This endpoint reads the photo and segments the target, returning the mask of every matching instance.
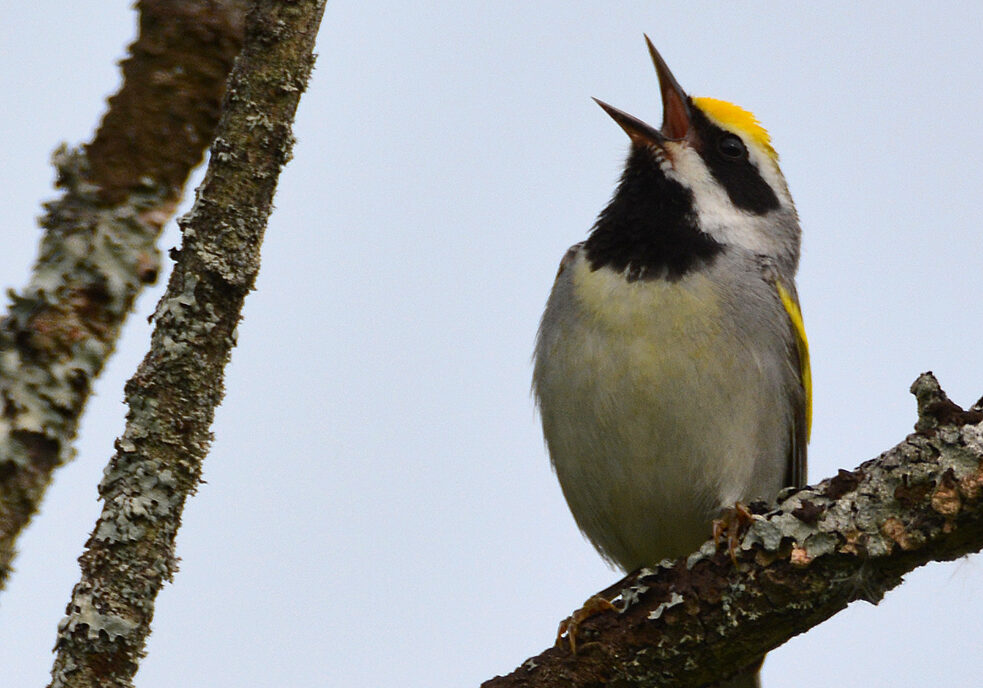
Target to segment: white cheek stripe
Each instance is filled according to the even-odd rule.
[[[777,248],[775,238],[768,232],[772,223],[764,216],[756,215],[735,207],[723,186],[713,176],[698,153],[686,143],[666,142],[666,146],[672,159],[672,167],[668,169],[666,164],[661,165],[667,176],[690,190],[693,195],[695,210],[702,230],[721,243],[739,246],[757,254],[773,254]],[[753,161],[764,179],[775,192],[780,204],[787,207],[791,205],[786,186],[769,162],[763,161],[757,150],[749,149]]]

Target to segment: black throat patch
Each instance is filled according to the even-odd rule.
[[[712,261],[723,249],[722,245],[699,229],[693,210],[692,193],[677,182],[666,178],[652,150],[633,145],[618,187],[610,203],[600,214],[584,246],[592,271],[607,266],[618,272],[627,271],[628,281],[663,279],[677,280],[692,270]]]

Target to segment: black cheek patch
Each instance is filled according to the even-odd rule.
[[[717,142],[726,132],[712,123],[697,107],[691,107],[692,123],[699,139],[703,144],[698,152],[714,177],[725,189],[731,201],[736,207],[758,215],[763,215],[780,207],[780,202],[773,190],[762,177],[756,167],[746,157],[740,160],[730,160],[723,157],[717,150]]]
[[[693,199],[690,191],[674,181],[666,178],[651,151],[634,146],[613,199],[601,213],[584,246],[593,271],[607,266],[617,272],[625,272],[629,281],[664,279],[677,280],[714,259],[724,248],[700,229],[693,213]]]

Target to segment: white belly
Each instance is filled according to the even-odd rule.
[[[535,387],[551,457],[565,496],[580,528],[605,556],[627,570],[691,552],[710,535],[710,522],[723,507],[758,497],[772,497],[782,486],[789,438],[782,380],[768,354],[730,323],[716,286],[703,275],[688,276],[678,281],[629,282],[608,270],[591,271],[581,257],[560,277],[547,310],[537,350]]]

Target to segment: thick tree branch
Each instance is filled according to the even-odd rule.
[[[605,592],[620,593],[621,612],[607,612],[585,622],[580,630],[577,656],[564,643],[530,659],[508,676],[486,681],[483,688],[622,686],[700,686],[710,684],[760,659],[761,655],[825,620],[859,598],[875,604],[911,570],[933,560],[950,560],[983,549],[983,409],[979,403],[966,412],[947,399],[932,374],[926,373],[911,386],[920,406],[916,432],[876,459],[810,487],[782,496],[773,510],[757,515],[741,542],[736,569],[729,555],[709,542],[689,558],[636,572]]]
[[[29,284],[19,293],[11,293],[12,306],[0,325],[0,590],[10,573],[16,538],[37,509],[55,468],[71,458],[73,440],[93,382],[113,350],[122,325],[140,289],[156,280],[160,259],[155,244],[162,227],[175,210],[190,170],[199,163],[217,122],[226,78],[243,39],[243,0],[141,0],[139,36],[122,65],[124,79],[93,141],[83,150],[59,149],[53,156],[63,197],[46,205],[40,251]]]
[[[325,0],[258,0],[248,12],[244,49],[232,72],[205,179],[190,213],[180,221],[184,237],[166,292],[157,307],[150,350],[126,388],[127,424],[99,489],[104,508],[80,561],[82,573],[60,626],[51,686],[93,687],[130,686],[146,642],[157,593],[175,571],[174,542],[186,498],[195,491],[211,439],[210,425],[223,393],[223,380],[243,302],[259,270],[260,248],[281,167],[289,157],[292,146],[291,123],[313,65],[313,48]]]

